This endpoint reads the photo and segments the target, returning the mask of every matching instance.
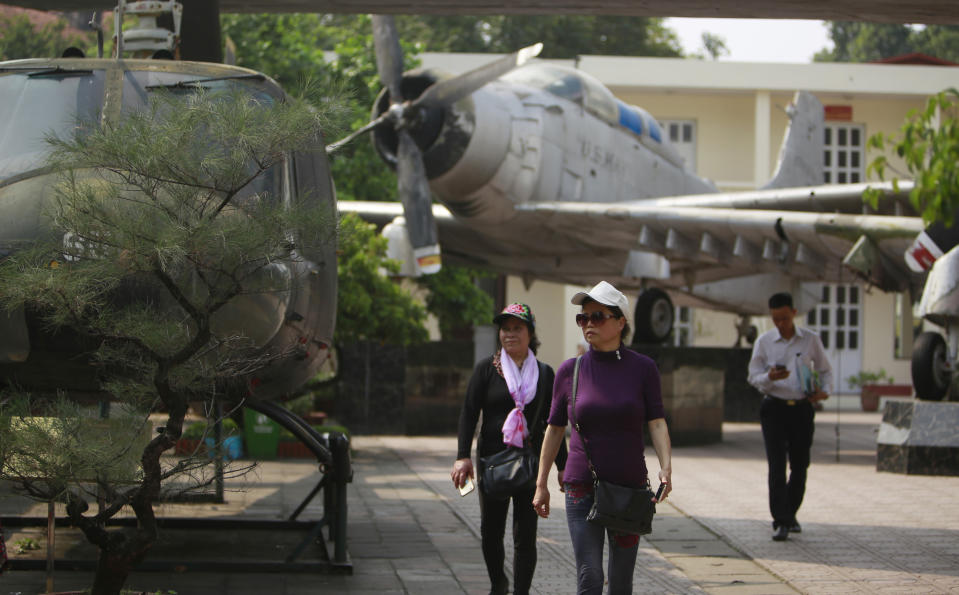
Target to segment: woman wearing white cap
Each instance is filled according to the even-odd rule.
[[[486,457],[502,451],[510,446],[521,447],[528,441],[537,452],[542,442],[548,414],[554,375],[552,368],[536,359],[535,353],[539,343],[535,333],[535,317],[527,304],[511,303],[493,319],[501,348],[477,365],[470,380],[459,423],[458,452],[451,474],[454,485],[461,489],[474,474],[470,452],[476,425],[482,411],[482,421],[477,445],[478,457]],[[506,522],[511,499],[513,503],[513,540],[514,548],[513,581],[515,594],[528,594],[537,562],[536,543],[537,515],[532,507],[533,485],[516,491],[504,498],[488,494],[481,481],[479,493],[482,550],[491,582],[491,594],[507,594],[509,582],[504,571],[504,539]],[[566,459],[565,437],[561,437],[553,452],[560,480]],[[549,464],[543,472],[548,474]]]
[[[642,489],[648,482],[644,452],[644,425],[648,428],[660,464],[659,479],[666,487],[659,501],[664,500],[671,490],[671,446],[662,403],[659,371],[652,359],[626,348],[623,342],[629,331],[627,298],[609,283],[602,281],[588,291],[577,293],[571,301],[582,308],[575,318],[591,348],[580,358],[574,415],[570,415],[573,376],[576,358],[565,361],[558,369],[554,383],[552,406],[540,458],[540,470],[533,502],[534,509],[542,517],[548,517],[550,496],[543,469],[548,469],[562,442],[569,418],[575,419],[564,476],[567,520],[577,565],[578,594],[601,594],[604,586],[603,555],[604,541],[608,539],[610,550],[607,570],[610,595],[632,593],[632,578],[640,536],[618,533],[587,521],[586,517],[593,503],[593,478],[587,460],[592,462],[598,478],[620,485]],[[584,434],[588,443],[589,458],[584,449]]]

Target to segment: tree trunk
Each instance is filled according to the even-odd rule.
[[[94,582],[91,591],[91,595],[119,595],[130,573],[137,562],[145,556],[148,547],[137,556],[124,552],[117,552],[104,550],[100,551]]]

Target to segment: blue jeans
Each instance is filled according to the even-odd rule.
[[[632,580],[638,548],[638,540],[613,532],[609,532],[602,526],[588,522],[586,518],[593,504],[592,486],[566,483],[566,507],[567,521],[576,562],[577,572],[577,595],[592,594],[601,595],[603,591],[604,577],[602,565],[604,545],[604,540],[608,540],[610,549],[607,570],[610,595],[627,595],[632,593]],[[632,544],[627,547],[624,542]]]

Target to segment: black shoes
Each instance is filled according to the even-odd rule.
[[[775,532],[771,538],[775,541],[783,541],[787,540],[790,531],[790,527],[786,525],[781,525],[775,529]]]
[[[788,528],[790,533],[797,533],[797,534],[802,532],[802,528],[798,522],[794,521]]]

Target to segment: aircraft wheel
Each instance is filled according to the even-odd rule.
[[[638,298],[635,310],[635,329],[634,342],[638,343],[655,344],[663,343],[669,336],[672,330],[674,318],[674,309],[671,300],[666,292],[657,288],[651,288],[642,292]]]
[[[937,332],[922,332],[914,345],[911,367],[912,378],[917,398],[925,400],[941,400],[948,390],[952,373],[948,360],[947,349],[944,338]]]

